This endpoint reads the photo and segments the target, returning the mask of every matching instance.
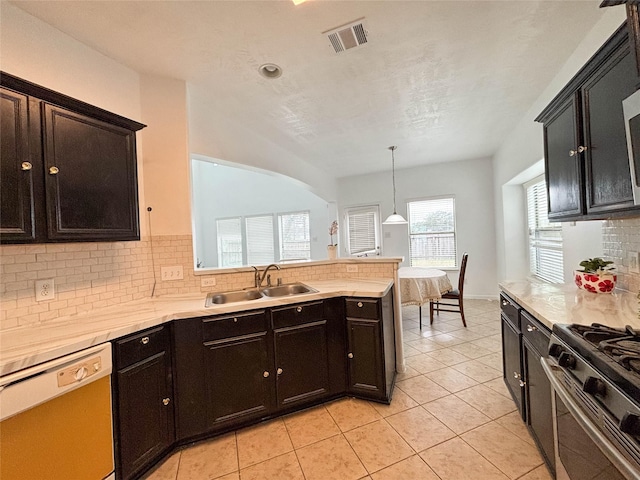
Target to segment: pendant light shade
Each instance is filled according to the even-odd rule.
[[[387,149],[391,150],[392,158],[392,171],[393,193],[393,214],[388,217],[382,224],[389,225],[399,225],[409,223],[401,215],[397,213],[396,208],[396,198],[395,175],[395,165],[394,152],[397,148],[397,146],[391,146]]]

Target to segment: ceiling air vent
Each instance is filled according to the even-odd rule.
[[[340,26],[331,30],[322,33],[326,34],[335,52],[340,53],[367,43],[367,39],[368,33],[364,25],[364,17],[348,24]]]

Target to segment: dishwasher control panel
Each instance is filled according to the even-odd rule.
[[[57,379],[58,387],[63,387],[78,382],[95,374],[101,371],[102,367],[102,360],[100,355],[66,367],[57,372]]]

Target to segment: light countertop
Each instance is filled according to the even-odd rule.
[[[370,297],[378,298],[384,296],[393,286],[393,279],[339,279],[335,280],[325,280],[303,281],[319,292],[276,298],[263,298],[255,300],[204,307],[206,292],[172,296],[163,296],[135,301],[95,311],[64,317],[45,323],[20,327],[3,331],[0,341],[0,376],[105,342],[148,328],[177,319],[208,316],[283,305],[339,296]]]
[[[636,294],[615,289],[613,293],[593,293],[579,289],[575,284],[550,284],[532,280],[523,280],[519,281],[509,281],[500,283],[500,288],[521,306],[550,329],[556,323],[589,325],[593,323],[599,323],[621,329],[627,325],[640,330],[640,321],[638,314],[640,305]]]

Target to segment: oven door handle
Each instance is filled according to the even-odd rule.
[[[541,361],[542,367],[551,384],[553,390],[560,398],[575,420],[601,450],[602,452],[623,475],[628,479],[633,480],[638,478],[638,472],[622,454],[617,449],[584,412],[577,402],[567,393],[567,389],[563,386],[553,372],[556,371],[562,371],[562,368],[552,363],[545,357],[541,357]]]

